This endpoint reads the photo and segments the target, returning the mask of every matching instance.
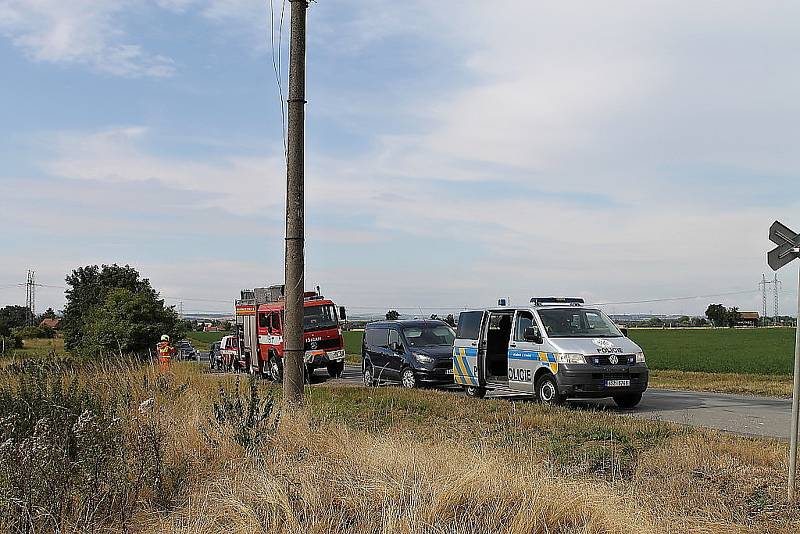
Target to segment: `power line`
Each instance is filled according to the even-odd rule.
[[[35,321],[35,290],[36,292],[35,273],[33,270],[28,270],[27,274],[26,295],[26,305],[28,317],[26,319],[26,324],[29,326],[33,326]]]
[[[281,115],[282,137],[285,161],[288,161],[287,127],[286,124],[286,111],[284,107],[282,76],[282,38],[285,15],[286,0],[282,1],[277,40],[277,53],[276,50],[275,27],[275,15],[274,0],[270,0],[270,39],[272,62],[273,69],[278,90],[279,102]]]
[[[631,304],[640,304],[664,302],[670,302],[696,299],[703,298],[708,298],[739,295],[756,293],[757,290],[752,289],[750,290],[744,290],[712,294],[676,297],[631,301],[609,302],[597,303],[592,304],[598,306]]]

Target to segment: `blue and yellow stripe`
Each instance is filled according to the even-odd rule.
[[[478,381],[469,362],[469,357],[476,358],[478,349],[459,347],[453,349],[453,365],[454,381],[459,384],[474,386],[479,386]]]

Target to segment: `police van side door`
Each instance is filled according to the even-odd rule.
[[[484,330],[483,326],[487,315],[485,311],[467,311],[459,314],[457,333],[453,350],[453,370],[455,383],[465,386],[482,386],[486,383],[481,377],[482,362],[479,355],[482,349],[484,358],[486,346],[483,334]]]
[[[508,354],[508,370],[509,388],[518,391],[533,393],[535,389],[534,381],[535,373],[539,366],[542,345],[525,339],[525,331],[530,328],[538,326],[531,310],[516,310]]]

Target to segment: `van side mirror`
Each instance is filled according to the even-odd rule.
[[[623,326],[620,330],[624,337],[628,337],[628,328],[624,327]]]
[[[339,320],[342,321],[346,321],[347,317],[346,310],[344,306],[340,306],[339,309]]]
[[[540,332],[538,327],[534,326],[528,327],[524,330],[523,338],[524,336],[525,341],[531,342],[537,344],[542,344],[544,340]]]

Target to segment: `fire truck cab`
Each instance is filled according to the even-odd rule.
[[[283,285],[242,291],[242,298],[236,301],[236,322],[242,344],[242,352],[249,363],[249,371],[271,377],[274,381],[281,381],[283,376],[283,359],[284,351],[283,334],[285,305]],[[345,309],[336,307],[333,301],[315,291],[304,293],[304,320],[305,367],[307,376],[311,376],[316,368],[325,367],[331,377],[340,377],[344,368],[345,353],[342,332],[338,321],[346,319]]]

